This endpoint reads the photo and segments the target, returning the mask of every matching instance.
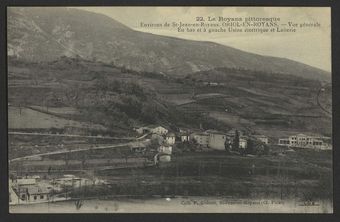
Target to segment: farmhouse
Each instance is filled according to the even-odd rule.
[[[225,134],[225,133],[213,130],[207,130],[206,133],[209,134],[209,138],[208,147],[214,149],[220,150],[224,150],[225,148],[225,143],[227,138]]]
[[[135,131],[140,134],[153,133],[155,134],[164,135],[168,133],[168,131],[165,127],[158,125],[147,125],[149,126],[137,127],[139,128],[134,128]]]

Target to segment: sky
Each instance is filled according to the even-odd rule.
[[[79,7],[77,8],[106,15],[120,22],[133,29],[144,32],[181,38],[194,40],[214,42],[229,46],[249,52],[264,55],[280,57],[291,59],[328,71],[331,71],[331,10],[327,7]],[[208,17],[240,17],[244,18],[249,17],[276,17],[280,18],[280,23],[294,22],[299,23],[313,23],[318,22],[321,27],[313,28],[303,28],[294,33],[235,33],[179,33],[176,28],[144,28],[140,26],[141,22],[148,24],[153,23],[177,22],[194,23],[197,16]]]

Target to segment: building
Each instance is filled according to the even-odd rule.
[[[143,134],[150,133],[150,129],[147,127],[138,127],[133,129],[139,134]]]
[[[146,146],[145,144],[140,142],[135,142],[137,143],[133,143],[130,145],[130,149],[133,153],[134,152],[138,153],[146,151]]]
[[[240,137],[239,140],[239,148],[243,149],[247,148],[247,138],[245,137]]]
[[[209,141],[209,137],[210,137],[208,133],[193,133],[192,135],[191,133],[191,138],[196,141],[199,145],[203,146],[208,147]]]
[[[279,139],[278,145],[283,145],[287,146],[291,143],[290,142],[288,138],[282,138],[284,139]]]
[[[267,136],[263,135],[254,135],[255,138],[265,144],[269,144],[269,138]]]
[[[154,157],[154,164],[157,165],[161,162],[170,162],[171,160],[171,155],[158,153],[158,155],[157,153]]]
[[[165,140],[167,144],[171,145],[175,144],[176,139],[176,135],[173,133],[168,133],[166,136]]]
[[[161,135],[165,135],[169,132],[168,131],[165,127],[157,125],[149,125],[147,126],[146,126],[135,128],[134,129],[137,133],[142,134],[153,133]]]
[[[172,154],[172,146],[168,146],[162,145],[158,148],[158,152],[164,154],[170,154],[168,155]]]
[[[168,133],[168,129],[164,128],[166,127],[160,126],[156,126],[158,127],[151,128],[151,132],[157,134],[162,135],[166,135]]]
[[[220,150],[225,150],[225,143],[227,138],[225,134],[225,133],[213,130],[207,130],[206,133],[210,135],[209,136],[208,147],[213,149]]]
[[[311,136],[303,134],[296,134],[298,135],[294,135],[287,137],[289,138],[280,138],[278,142],[278,145],[282,145],[286,146],[304,148],[323,149],[326,145],[320,137]]]
[[[12,182],[13,181],[9,180],[9,203],[10,205],[14,205],[19,204],[19,200],[20,201],[18,196],[14,190],[13,190],[12,186]]]
[[[15,184],[18,186],[22,186],[35,185],[36,183],[36,179],[34,178],[19,178],[15,180]]]
[[[48,188],[39,186],[37,185],[31,185],[29,186],[21,186],[13,187],[14,192],[16,193],[17,197],[19,197],[18,203],[23,202],[27,203],[44,202],[48,201],[50,197],[50,191]]]
[[[236,129],[231,129],[233,130],[229,130],[226,134],[229,138],[230,137],[234,138],[236,134],[236,130],[238,132],[239,136],[243,136],[245,134],[241,131]]]
[[[189,142],[190,140],[190,135],[187,133],[182,133],[180,134],[181,142]]]
[[[171,156],[169,155],[160,155],[159,158],[159,162],[170,162],[171,160]]]

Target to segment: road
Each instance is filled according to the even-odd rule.
[[[108,146],[94,147],[87,148],[81,149],[70,150],[66,150],[56,151],[39,154],[32,155],[16,158],[9,160],[9,163],[16,161],[18,161],[33,158],[59,154],[70,153],[86,151],[91,150],[97,150],[102,149],[117,148],[127,146],[134,146],[138,145],[142,143],[143,144],[147,143],[151,140],[148,139],[146,139],[142,141],[137,141],[125,143],[121,143],[113,145]]]
[[[8,132],[9,135],[24,135],[41,136],[46,136],[61,137],[65,137],[82,138],[88,138],[105,139],[123,140],[135,140],[140,138],[130,137],[117,137],[99,136],[87,136],[83,135],[65,134],[57,134],[39,133],[35,133],[17,132]],[[144,134],[142,137],[145,136]]]

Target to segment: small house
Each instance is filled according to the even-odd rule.
[[[166,136],[165,140],[167,143],[167,144],[171,145],[175,144],[176,139],[176,135],[173,133],[168,133]]]

